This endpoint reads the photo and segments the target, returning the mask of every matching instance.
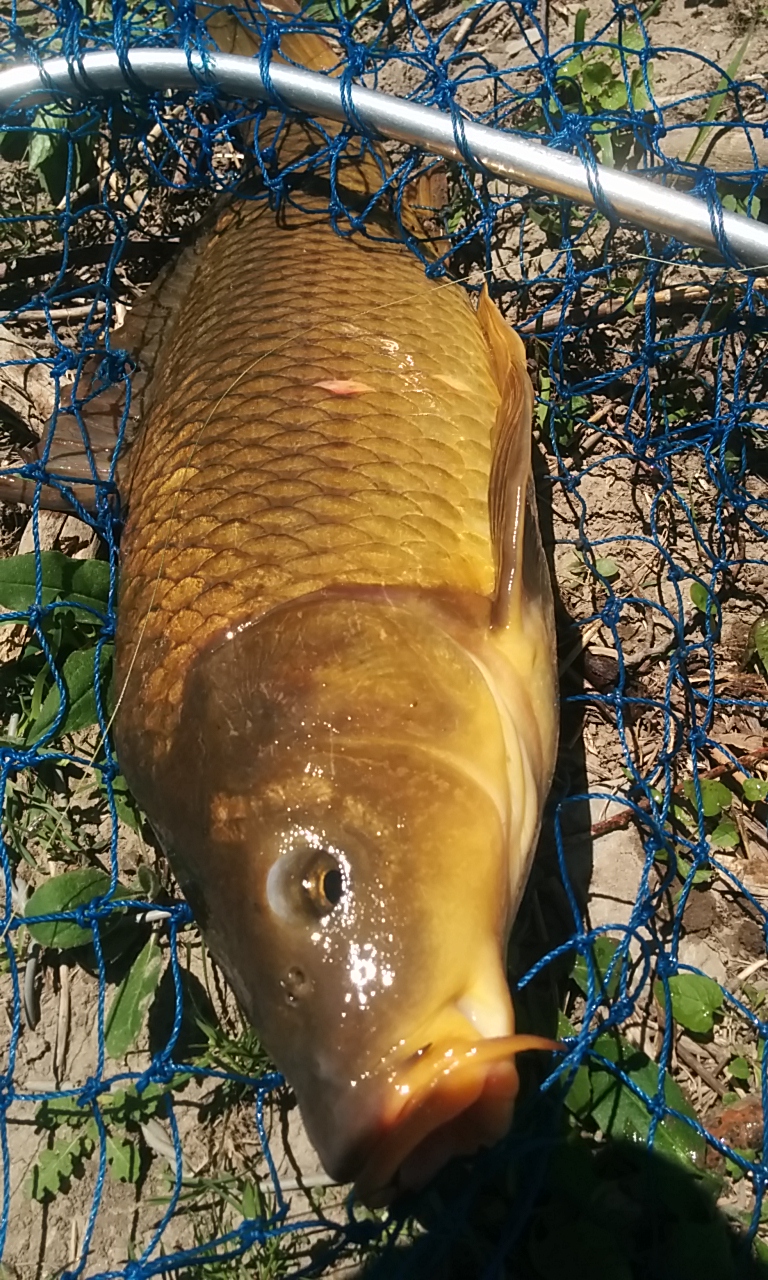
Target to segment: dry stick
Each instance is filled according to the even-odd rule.
[[[607,319],[625,310],[630,303],[636,308],[642,308],[651,297],[657,306],[673,306],[688,302],[707,301],[713,296],[713,287],[705,285],[686,285],[672,286],[654,291],[642,290],[632,298],[620,298],[604,301],[592,310],[574,308],[573,320],[598,320]],[[571,307],[567,307],[565,312],[535,320],[530,320],[519,326],[517,331],[523,334],[534,334],[553,330],[570,317]],[[768,289],[768,277],[756,277],[753,284],[759,289]],[[549,309],[554,310],[557,306],[556,301]]]
[[[59,980],[60,984],[59,1001],[54,1060],[54,1073],[57,1083],[63,1079],[69,1035],[71,1006],[70,995],[70,970],[66,960],[62,959],[59,964]]]
[[[31,309],[20,312],[14,317],[10,317],[11,321],[19,322],[23,321],[60,320],[84,318],[95,312],[104,311],[105,305],[101,300],[97,300],[92,303],[75,305],[68,307],[63,307],[43,309]],[[7,318],[5,323],[9,323]]]
[[[628,808],[621,813],[592,826],[590,834],[593,839],[618,830],[626,829],[630,824],[635,816],[635,810]],[[718,778],[732,771],[735,765],[729,762],[715,767],[699,774],[700,780],[710,780]],[[738,763],[742,764],[751,765],[768,756],[768,746],[743,756]],[[637,802],[637,807],[646,813],[650,810],[650,802],[644,797]],[[684,790],[681,785],[673,789],[673,795],[682,795]]]
[[[698,1057],[679,1041],[676,1042],[675,1050],[681,1061],[699,1076],[706,1085],[719,1096],[723,1097],[728,1090],[724,1084],[714,1076],[712,1072],[699,1061]]]
[[[15,266],[3,269],[5,264],[0,264],[0,282],[7,284],[46,274],[59,274],[62,264],[62,252],[58,251],[34,255],[18,259]],[[161,256],[168,257],[179,248],[181,241],[178,236],[160,239],[128,240],[121,249],[121,262],[151,256]],[[67,255],[67,268],[70,270],[85,266],[101,265],[111,260],[115,251],[114,243],[105,243],[86,246],[71,246]]]

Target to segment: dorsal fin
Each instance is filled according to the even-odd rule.
[[[496,582],[493,612],[493,625],[504,626],[518,620],[523,601],[526,551],[526,528],[529,506],[529,491],[532,487],[531,468],[531,439],[533,391],[526,367],[524,347],[518,335],[505,323],[484,286],[478,304],[478,318],[487,341],[493,373],[501,396],[492,441],[492,458],[488,497],[491,534],[496,558]]]

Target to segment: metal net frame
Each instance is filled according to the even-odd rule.
[[[735,1163],[755,1188],[746,1242],[758,1231],[768,1165],[713,1133],[668,1093],[676,978],[698,970],[678,956],[686,908],[703,878],[717,878],[745,903],[767,937],[765,904],[726,848],[716,847],[702,787],[719,771],[748,775],[750,764],[718,735],[729,716],[746,715],[763,724],[768,702],[756,674],[746,695],[721,679],[723,618],[740,574],[754,585],[766,571],[768,492],[755,468],[768,423],[767,279],[738,267],[722,243],[724,263],[618,223],[601,192],[594,162],[628,164],[706,199],[716,234],[723,205],[757,215],[768,170],[759,164],[768,97],[761,81],[740,81],[699,52],[655,45],[638,6],[619,3],[588,41],[577,19],[573,42],[554,48],[536,2],[477,3],[444,19],[407,0],[334,12],[319,7],[287,24],[255,0],[245,8],[260,36],[263,75],[289,29],[321,29],[336,41],[344,86],[358,78],[452,112],[459,141],[463,114],[496,127],[534,133],[582,158],[594,178],[595,211],[506,183],[460,162],[450,168],[450,207],[439,212],[443,251],[435,259],[401,220],[401,236],[434,277],[449,270],[477,291],[486,272],[496,298],[511,310],[539,365],[537,424],[549,467],[540,484],[543,510],[556,501],[570,512],[571,536],[558,536],[556,552],[576,557],[584,607],[568,621],[567,647],[601,625],[616,655],[610,680],[563,691],[563,716],[597,714],[611,725],[624,787],[590,793],[561,771],[555,786],[551,832],[570,922],[562,941],[517,978],[518,994],[565,958],[583,957],[585,982],[579,1029],[566,1028],[567,1049],[539,1087],[553,1097],[573,1088],[580,1066],[595,1061],[626,1087],[648,1112],[647,1144],[672,1121]],[[98,979],[98,1050],[89,1078],[71,1089],[19,1090],[16,1069],[31,952],[18,876],[19,855],[5,825],[0,854],[4,884],[3,943],[11,992],[11,1027],[1,1063],[0,1140],[3,1167],[0,1258],[10,1223],[12,1168],[7,1116],[19,1103],[75,1105],[94,1120],[92,1209],[67,1276],[143,1278],[236,1258],[276,1238],[328,1228],[322,1212],[295,1220],[271,1158],[263,1110],[280,1079],[242,1074],[176,1057],[185,996],[179,956],[191,913],[180,900],[161,907],[138,896],[113,897],[119,881],[117,763],[109,743],[107,694],[100,679],[113,637],[120,516],[115,483],[93,476],[94,507],[72,498],[75,512],[105,547],[111,581],[102,607],[89,606],[98,734],[95,750],[65,751],[59,742],[70,688],[49,641],[52,618],[73,606],[66,593],[47,594],[36,526],[48,485],[72,499],[71,487],[44,458],[15,470],[37,485],[32,514],[38,569],[30,606],[6,612],[5,624],[25,623],[53,673],[62,704],[31,746],[4,732],[1,785],[8,805],[21,778],[66,761],[101,777],[109,819],[110,884],[66,913],[34,916],[37,925],[67,921],[92,937],[92,969]],[[0,320],[9,331],[31,313],[45,342],[30,354],[3,354],[0,371],[43,369],[54,391],[54,419],[82,422],[85,362],[98,358],[101,384],[125,383],[128,405],[133,363],[120,346],[120,270],[141,252],[162,256],[214,199],[238,188],[248,164],[261,181],[255,199],[301,201],[301,160],[281,169],[273,145],[259,146],[259,131],[277,109],[223,100],[203,79],[197,93],[147,93],[139,83],[122,95],[58,98],[45,107],[16,104],[0,121],[5,148],[18,145],[49,193],[39,209],[0,212],[9,261]],[[176,1119],[174,1084],[182,1077],[239,1083],[253,1092],[255,1120],[273,1199],[222,1236],[176,1253],[163,1245],[183,1194],[184,1157]],[[64,54],[81,80],[84,51],[113,48],[127,67],[128,47],[164,45],[205,56],[212,44],[204,15],[185,2],[172,14],[153,0],[47,4],[15,1],[0,22],[0,66]],[[111,1157],[105,1109],[117,1088],[153,1097],[171,1136],[174,1178],[166,1205],[140,1255],[105,1271],[90,1253]],[[141,1071],[118,1070],[104,1048],[109,986],[102,934],[117,910],[123,920],[153,911],[166,940],[176,1009],[169,1037]],[[570,860],[569,813],[603,803],[612,807],[601,829],[638,826],[644,849],[634,904],[625,917],[588,928]],[[351,127],[325,133],[321,155],[330,173],[328,216],[341,236],[386,234],[371,216],[379,202],[400,218],[404,191],[418,172],[435,164],[408,147],[393,147],[380,192],[363,207],[348,208],[334,178],[343,151],[370,147],[350,113]],[[607,1048],[606,1034],[631,1022],[654,983],[664,1015],[656,1063],[644,1086]],[[595,508],[593,481],[607,471],[647,498],[626,526],[613,533]],[[699,160],[718,129],[744,138],[752,163],[726,172],[695,161],[674,139],[700,126]],[[359,1219],[351,1205],[346,1225],[337,1225],[322,1261],[330,1263],[355,1241],[392,1248],[403,1219]],[[650,690],[637,683],[638,654],[627,653],[627,617],[652,618],[664,641],[652,655],[663,675]],[[661,101],[655,96],[653,68],[662,55],[684,59],[708,87]],[[741,991],[725,985],[721,996],[748,1036],[762,1047],[768,1024]],[[477,37],[492,9],[517,48],[509,66],[500,66]],[[627,548],[658,565],[659,590],[636,589],[617,565]],[[510,1248],[530,1212],[531,1196],[519,1195],[498,1249]],[[683,780],[688,785],[688,826],[669,833]],[[680,324],[671,308],[686,288],[698,307]],[[691,466],[705,478],[706,519],[692,491]],[[638,752],[637,724],[653,724],[656,745]],[[594,945],[608,935],[617,943],[605,971]],[[256,123],[251,153],[241,140],[246,122]],[[295,1275],[319,1267],[317,1257],[297,1261]],[[768,1076],[762,1059],[763,1114],[768,1114]],[[678,885],[662,930],[658,913]],[[622,320],[613,342],[599,335]]]

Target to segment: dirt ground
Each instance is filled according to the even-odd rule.
[[[616,939],[629,924],[639,892],[657,887],[658,870],[649,868],[639,825],[626,820],[631,777],[664,777],[681,787],[691,758],[671,741],[692,712],[685,682],[676,678],[676,634],[687,642],[687,684],[716,693],[699,767],[716,770],[726,759],[723,748],[744,759],[766,747],[765,678],[744,664],[750,630],[764,612],[768,581],[763,531],[757,522],[724,523],[719,490],[704,454],[693,449],[667,460],[673,482],[661,495],[652,455],[645,462],[627,445],[628,431],[642,437],[645,408],[631,394],[644,337],[641,313],[589,311],[606,303],[601,268],[604,231],[597,231],[591,258],[581,245],[579,290],[568,287],[570,265],[542,226],[529,220],[520,244],[518,207],[514,203],[500,215],[489,254],[501,304],[529,341],[530,364],[541,393],[547,370],[575,395],[595,368],[612,368],[617,376],[604,392],[592,391],[576,439],[551,448],[544,422],[536,429],[537,480],[544,536],[556,581],[563,706],[562,738],[554,801],[588,793],[597,799],[562,809],[572,875],[590,927],[611,926]],[[0,974],[8,1032],[1,1064],[8,1069],[14,1030],[20,1031],[13,1069],[14,1100],[7,1113],[10,1222],[3,1260],[9,1280],[46,1280],[75,1265],[88,1241],[87,1277],[115,1270],[150,1246],[173,1187],[173,1144],[168,1120],[155,1117],[140,1135],[145,1169],[136,1184],[106,1179],[93,1229],[90,1218],[99,1159],[91,1154],[66,1190],[43,1205],[27,1194],[29,1174],[49,1139],[34,1122],[38,1103],[52,1089],[75,1090],[103,1071],[98,1054],[98,979],[84,968],[46,954],[38,976],[39,1021],[16,1025],[12,975]],[[692,4],[685,0],[663,0],[647,24],[655,47],[653,88],[667,131],[656,144],[670,160],[685,157],[719,73],[749,35],[737,77],[766,89],[768,31],[757,3]],[[768,903],[768,847],[764,823],[744,812],[737,847],[718,851],[719,872],[688,900],[676,944],[679,958],[734,991],[750,980],[759,986],[767,955],[759,906]],[[414,6],[425,26],[412,28],[411,47],[425,49],[428,33],[455,23],[441,46],[463,70],[460,105],[477,113],[501,107],[535,79],[546,36],[553,54],[571,41],[579,4],[547,4],[538,31],[506,4],[489,4],[464,32],[463,4],[439,8],[429,0]],[[259,1178],[268,1212],[276,1206],[254,1119],[253,1096],[219,1112],[210,1104],[218,1083],[211,1077],[191,1081],[173,1103],[187,1180],[248,1167]],[[345,1190],[329,1185],[283,1091],[265,1106],[271,1149],[289,1205],[287,1219],[309,1222],[283,1268],[307,1264],[308,1250],[342,1241]],[[676,1078],[706,1124],[725,1094],[723,1066],[756,1038],[734,1008],[723,1017],[711,1046],[682,1036],[671,1064]],[[666,267],[657,289],[692,288],[689,301],[659,309],[668,341],[702,335],[702,294],[717,289],[732,306],[744,282],[689,258],[686,266]],[[722,538],[742,568],[717,580],[727,597],[721,636],[711,642],[695,602],[666,573],[667,559],[707,580],[712,568],[702,548]],[[199,215],[199,199],[174,202],[165,247],[155,235],[151,252],[127,260],[115,273],[118,321],[156,274],[171,245]],[[695,373],[694,414],[706,415],[719,373],[725,385],[736,361],[702,342],[655,374],[654,391],[666,395],[673,380]],[[206,1210],[202,1189],[192,1212],[178,1211],[162,1235],[167,1256],[228,1230],[231,1219]],[[560,931],[572,932],[551,842],[542,846],[532,881],[546,920],[558,915]],[[34,429],[47,418],[46,389],[0,369],[0,400]],[[40,545],[83,556],[98,552],[89,530],[72,516],[40,517]],[[50,349],[44,317],[10,319],[0,339],[0,360],[18,357],[20,340],[40,355]],[[0,269],[0,317],[30,288],[18,266],[27,255],[56,249],[15,242]],[[144,861],[171,884],[159,853],[128,827],[121,824],[119,861],[126,876]],[[654,1058],[663,1040],[658,1011],[641,1002],[622,1029]],[[6,507],[0,518],[0,555],[33,549],[27,513]],[[752,165],[744,131],[719,136],[709,162],[729,171]],[[614,260],[629,272],[649,250],[639,233],[620,231],[613,242]],[[422,75],[415,63],[392,61],[381,70],[380,87],[402,94]],[[676,907],[669,899],[649,926],[632,927],[670,945]],[[455,262],[455,271],[472,284],[483,278],[484,259],[476,244]],[[722,1203],[734,1214],[749,1211],[751,1191],[746,1179],[728,1185]],[[191,930],[180,950],[182,964],[203,984],[199,939]],[[615,563],[607,583],[586,569],[581,551],[588,544]],[[77,298],[56,323],[59,342],[75,343],[80,317]],[[589,4],[586,38],[594,37],[614,15],[609,0]],[[224,1026],[238,1026],[231,997],[210,983],[207,991]],[[147,1032],[135,1053],[107,1071],[140,1073],[150,1061]],[[337,1275],[354,1274],[365,1250],[351,1242],[332,1263]],[[752,124],[765,120],[758,90],[747,87],[738,101]],[[755,473],[745,481],[749,503],[768,501],[766,478]],[[580,326],[580,335],[552,344],[554,325],[564,315]],[[518,193],[498,183],[491,193],[501,203]],[[405,47],[404,23],[394,18],[392,38]],[[754,350],[744,367],[764,379]],[[6,166],[0,192],[19,180]],[[614,693],[619,685],[624,702],[618,726]],[[266,1265],[253,1275],[290,1274]],[[603,607],[612,594],[619,606],[607,616]],[[762,382],[754,398],[768,399]],[[762,409],[755,425],[768,425]]]

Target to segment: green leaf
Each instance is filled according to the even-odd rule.
[[[712,979],[704,975],[688,973],[671,976],[669,983],[673,1017],[681,1026],[697,1034],[706,1034],[712,1031],[714,1023],[714,1015],[722,1006],[724,997],[720,986]],[[656,997],[663,1006],[664,1000],[663,984],[658,980],[654,985]]]
[[[711,131],[705,127],[717,117],[730,86],[736,75],[747,50],[752,34],[752,29],[750,29],[726,70],[719,80],[695,139],[685,159],[686,163],[691,163],[701,146],[706,136],[711,136]]]
[[[768,614],[764,614],[752,624],[749,635],[747,650],[747,659],[756,653],[765,669],[768,670]]]
[[[606,85],[599,97],[600,104],[605,110],[616,111],[623,109],[627,104],[628,99],[625,85],[622,79],[618,76],[614,76],[613,80]]]
[[[725,1156],[725,1163],[727,1172],[734,1182],[740,1181],[745,1175],[743,1170],[738,1164]],[[757,1161],[757,1153],[752,1149],[735,1147],[733,1150],[747,1160],[753,1162]]]
[[[732,1059],[728,1065],[729,1074],[735,1079],[745,1081],[749,1081],[751,1076],[751,1067],[749,1061],[743,1057],[737,1056]]]
[[[110,582],[110,568],[106,562],[94,560],[77,560],[55,551],[45,551],[40,554],[42,577],[41,605],[47,605],[62,600],[103,613],[107,605]],[[22,613],[36,602],[36,554],[31,554],[0,559],[0,606],[7,610]]]
[[[744,798],[751,803],[763,802],[768,796],[768,780],[756,778],[746,778],[743,783],[743,790]]]
[[[594,941],[591,948],[596,980],[602,988],[605,984],[605,979],[618,946],[616,941],[604,935],[600,935]],[[589,975],[587,957],[577,954],[570,976],[585,996],[588,992],[588,979]],[[612,999],[617,991],[621,974],[621,964],[617,962],[608,983],[606,993]]]
[[[593,1096],[592,1117],[605,1136],[643,1142],[648,1138],[651,1116],[644,1102],[625,1084],[603,1068],[597,1067],[591,1071]],[[651,1098],[658,1092],[659,1069],[644,1053],[615,1033],[608,1033],[597,1038],[595,1049],[622,1069],[637,1087]],[[682,1120],[668,1116],[657,1125],[653,1147],[658,1153],[670,1155],[687,1165],[702,1166],[706,1150],[706,1141]],[[674,1080],[667,1072],[664,1079],[664,1097],[667,1105],[692,1119],[696,1119],[695,1112]]]
[[[572,1114],[583,1119],[590,1113],[592,1097],[591,1081],[588,1066],[583,1064],[578,1067],[564,1100],[565,1105]],[[562,1011],[558,1011],[558,1020],[557,1035],[559,1039],[576,1035],[575,1029],[567,1017]]]
[[[129,1139],[121,1135],[117,1136],[108,1131],[106,1141],[106,1158],[112,1177],[118,1182],[135,1184],[138,1180],[140,1171],[140,1157],[136,1144]]]
[[[740,839],[739,831],[734,821],[729,818],[723,818],[718,824],[709,837],[711,845],[717,848],[726,849],[732,849],[738,846]]]
[[[608,557],[604,558],[598,558],[595,563],[595,567],[598,574],[610,581],[618,577],[620,571],[618,566],[613,558]]]
[[[700,612],[705,613],[709,610],[710,616],[716,616],[717,608],[712,596],[704,585],[698,582],[692,582],[690,588],[690,597],[693,604]]]
[[[152,936],[142,950],[118,988],[112,1001],[107,1017],[105,1029],[105,1042],[107,1051],[112,1058],[122,1057],[134,1047],[139,1036],[148,1010],[158,985],[162,968],[162,951]]]
[[[614,79],[614,70],[606,63],[596,60],[587,62],[584,67],[581,80],[582,89],[586,96],[599,99],[606,85]]]
[[[65,1124],[74,1127],[83,1126],[91,1117],[91,1111],[86,1107],[81,1106],[77,1098],[73,1097],[62,1096],[62,1097],[45,1099],[38,1107],[34,1117],[37,1128],[52,1131]]]
[[[590,13],[588,8],[582,7],[576,13],[574,23],[574,43],[579,44],[583,43],[585,38],[586,23]]]
[[[621,36],[620,47],[626,50],[635,51],[641,51],[645,46],[645,38],[641,29],[637,24],[632,24],[625,28]]]
[[[71,733],[89,726],[97,722],[96,692],[94,679],[97,653],[97,645],[86,649],[78,649],[71,653],[64,662],[61,673],[66,693],[66,712],[57,734]],[[27,732],[27,742],[35,742],[49,731],[55,722],[60,708],[60,697],[58,688],[55,684],[48,691],[37,716]],[[109,682],[114,646],[106,643],[100,649],[100,681],[102,685]]]
[[[49,110],[41,109],[35,115],[31,129],[30,141],[27,152],[27,165],[34,172],[40,169],[43,164],[50,158],[60,141],[56,131],[60,124]]]
[[[650,103],[648,97],[648,93],[645,89],[645,79],[639,66],[635,68],[630,77],[630,95],[632,100],[632,104],[636,111],[643,111],[648,110]]]
[[[84,1172],[83,1160],[93,1151],[93,1142],[87,1134],[79,1132],[65,1138],[57,1139],[50,1148],[42,1151],[29,1173],[25,1185],[25,1192],[28,1198],[43,1202],[48,1201],[56,1196],[60,1190],[67,1189],[71,1177],[82,1177]]]
[[[718,817],[722,811],[731,805],[733,798],[733,794],[723,783],[716,779],[700,779],[701,806],[704,817]],[[688,778],[684,783],[684,793],[687,799],[696,807],[696,795],[694,781]]]
[[[32,894],[26,903],[25,914],[27,918],[73,910],[109,892],[110,878],[101,868],[86,868],[79,870],[65,872],[45,880]],[[76,921],[66,919],[27,924],[29,933],[40,945],[67,949],[90,944],[93,940],[91,929],[81,927]],[[117,923],[120,914],[116,912],[108,918],[101,921],[102,931]],[[124,886],[117,884],[112,900],[129,897],[130,893]]]

